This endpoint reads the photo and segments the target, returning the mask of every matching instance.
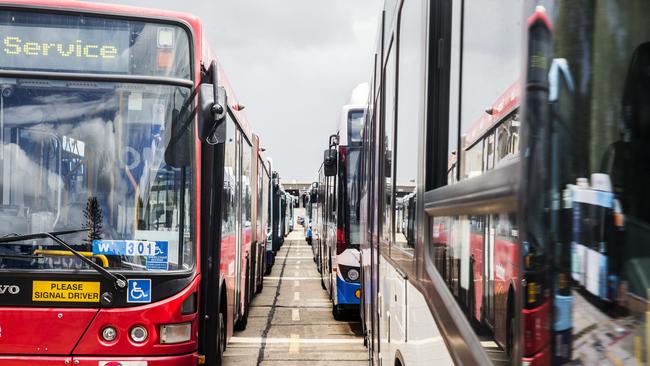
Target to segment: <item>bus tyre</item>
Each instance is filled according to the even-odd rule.
[[[226,331],[225,317],[223,312],[220,312],[218,316],[218,324],[217,349],[217,355],[218,365],[222,364],[222,359],[225,352],[226,344],[226,335],[227,329]]]
[[[333,305],[332,310],[333,315],[334,319],[338,321],[343,320],[344,311],[340,305]]]
[[[250,298],[250,268],[247,263],[247,272],[245,284],[245,288],[244,309],[243,313],[239,319],[235,324],[235,330],[242,331],[246,329],[248,316],[249,312]]]
[[[507,307],[506,330],[506,351],[508,356],[513,356],[514,334],[514,314],[513,293],[512,288],[509,292],[507,302]]]

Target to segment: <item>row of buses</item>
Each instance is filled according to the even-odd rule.
[[[233,329],[246,327],[251,297],[262,289],[264,272],[273,264],[274,249],[283,240],[281,208],[287,197],[279,191],[279,177],[263,154],[258,136],[254,134],[233,90],[204,36],[201,22],[194,16],[164,11],[70,1],[35,1],[5,2],[0,5],[0,247],[0,363],[15,365],[217,365]]]
[[[362,84],[354,90],[349,104],[343,106],[336,134],[330,135],[328,148],[324,153],[324,161],[318,172],[319,180],[313,183],[307,210],[310,215],[310,224],[312,228],[312,237],[307,240],[312,246],[313,255],[321,278],[321,285],[328,293],[332,301],[332,311],[335,319],[342,319],[345,313],[358,312],[361,294],[360,286],[359,215],[359,189],[358,168],[361,155],[361,132],[365,107],[365,100],[368,91],[367,84]]]
[[[386,0],[380,17],[374,64],[367,103],[345,107],[340,127],[330,138],[319,177],[311,189],[312,246],[324,286],[332,295],[335,316],[348,301],[346,289],[360,291],[360,311],[371,365],[494,364],[553,365],[569,364],[630,365],[648,364],[650,357],[650,327],[647,316],[650,305],[650,195],[647,188],[650,183],[650,44],[649,5],[646,1],[490,0]]]

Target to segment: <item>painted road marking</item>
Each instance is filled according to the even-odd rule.
[[[296,263],[297,265],[300,264],[301,264],[301,262],[299,259]]]
[[[363,338],[307,338],[305,339],[300,339],[300,344],[330,344],[334,345],[339,344],[363,344]],[[242,344],[256,344],[258,345],[262,343],[262,337],[241,337],[233,336],[230,340],[231,343]],[[289,344],[293,340],[290,338],[269,338],[264,339],[265,344]]]
[[[298,334],[291,334],[291,341],[289,345],[289,353],[292,354],[296,354],[300,352],[300,338]]]
[[[296,280],[294,282],[294,287],[299,287],[300,283],[300,281]]]
[[[294,292],[294,301],[300,301],[300,292]]]
[[[292,309],[292,320],[295,321],[300,321],[300,314],[299,309]]]

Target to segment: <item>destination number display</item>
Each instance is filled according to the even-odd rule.
[[[0,25],[0,68],[7,69],[15,69],[66,72],[78,72],[129,73],[130,51],[129,45],[130,35],[129,30],[107,30],[101,29],[28,26]]]

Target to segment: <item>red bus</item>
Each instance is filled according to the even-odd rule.
[[[202,24],[196,16],[164,11],[70,1],[23,1],[1,4],[0,33],[2,40],[0,67],[0,285],[0,364],[11,360],[12,365],[216,365],[234,328],[246,326],[248,305],[254,292],[261,290],[262,259],[266,237],[269,170],[245,114],[202,32]]]

